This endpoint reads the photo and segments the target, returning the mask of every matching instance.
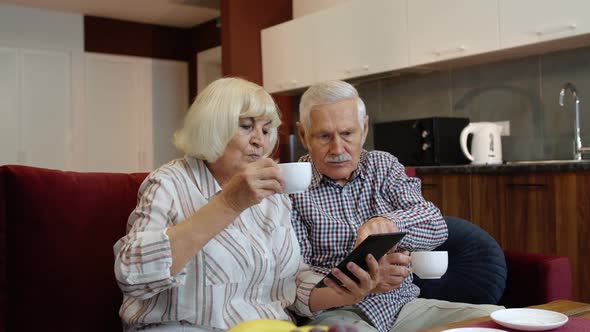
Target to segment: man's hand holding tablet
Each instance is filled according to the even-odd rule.
[[[405,233],[397,232],[395,233],[388,233],[374,234],[367,236],[365,240],[358,245],[346,258],[337,265],[338,269],[355,282],[359,281],[347,267],[347,265],[350,261],[354,263],[364,270],[369,272],[369,268],[367,262],[367,255],[371,254],[377,261],[398,244],[405,235]],[[339,280],[330,272],[326,277],[332,279],[336,284],[341,284]],[[316,286],[318,288],[326,287],[326,285],[323,278]]]

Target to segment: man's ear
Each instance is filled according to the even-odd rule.
[[[306,150],[309,150],[308,145],[308,141],[306,140],[305,131],[301,122],[296,122],[298,133],[299,138],[303,146]]]
[[[368,122],[369,124],[369,119],[368,115],[366,115],[364,120],[363,131],[363,135],[362,144],[363,146],[365,142],[367,137],[369,127]]]

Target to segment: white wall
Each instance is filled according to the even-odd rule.
[[[0,4],[0,42],[12,44],[13,46],[55,49],[63,49],[84,50],[84,43],[83,17],[81,14],[65,13],[27,7],[15,6]]]
[[[76,111],[82,109],[84,105],[84,39],[83,18],[82,14],[72,14],[32,8],[0,4],[0,48],[4,52],[3,62],[0,66],[8,75],[0,75],[0,85],[14,89],[10,96],[3,96],[12,102],[0,104],[0,121],[9,121],[2,126],[12,126],[13,132],[8,142],[3,142],[2,147],[3,152],[9,151],[13,156],[0,159],[0,163],[18,163],[51,168],[76,169],[76,161],[72,157],[80,147],[76,145],[80,133],[74,129],[78,126]]]
[[[84,28],[82,15],[0,4],[0,164],[23,164],[33,166],[68,170],[125,172],[148,171],[178,156],[172,144],[173,131],[180,126],[188,105],[188,64],[183,62],[111,55],[98,55],[84,52]]]
[[[293,12],[293,18],[297,18],[318,11],[334,6],[346,1],[347,0],[292,0]],[[370,5],[370,1],[371,0],[367,1],[367,5]]]
[[[221,45],[217,47],[211,48],[197,53],[197,93],[200,93],[208,84],[217,79],[222,77],[222,50]]]

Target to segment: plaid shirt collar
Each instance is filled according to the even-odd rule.
[[[309,154],[300,158],[300,161],[308,161],[312,163],[312,178],[310,188],[314,188],[318,186],[323,182],[330,185],[340,187],[344,187],[335,181],[328,177],[322,174],[318,171]],[[345,185],[354,181],[358,178],[358,179],[363,180],[366,176],[366,170],[363,166],[367,158],[368,152],[363,149],[361,153],[357,167]]]

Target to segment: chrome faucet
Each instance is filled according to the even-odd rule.
[[[559,104],[562,108],[564,105],[564,99],[566,91],[570,90],[572,94],[572,97],[575,103],[575,121],[573,149],[574,156],[574,160],[582,160],[582,154],[590,152],[590,147],[582,147],[580,131],[579,109],[580,101],[578,93],[576,88],[573,84],[568,82],[562,88],[559,95]]]

